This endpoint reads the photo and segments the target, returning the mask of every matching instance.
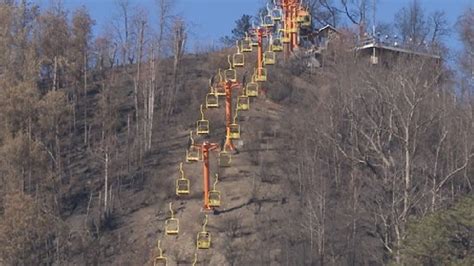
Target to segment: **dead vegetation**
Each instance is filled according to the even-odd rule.
[[[195,237],[202,223],[201,167],[197,164],[185,164],[185,170],[192,182],[192,195],[183,200],[174,196],[174,184],[186,147],[189,130],[194,127],[198,108],[207,93],[208,81],[218,67],[227,68],[226,56],[231,50],[185,56],[186,26],[181,20],[166,20],[169,1],[159,1],[162,21],[159,36],[152,36],[144,13],[128,14],[128,1],[118,1],[122,12],[116,25],[121,42],[113,46],[114,36],[99,36],[93,43],[91,33],[92,21],[85,10],[75,12],[71,24],[63,10],[58,7],[39,13],[31,6],[6,2],[0,4],[0,27],[7,35],[0,35],[0,120],[3,125],[0,129],[0,264],[142,265],[153,260],[156,240],[162,238],[165,252],[174,263],[191,264],[195,251]],[[453,78],[443,65],[418,58],[400,58],[388,67],[367,65],[341,44],[332,46],[325,68],[311,71],[300,61],[294,60],[271,67],[269,78],[262,91],[266,93],[251,103],[251,110],[241,115],[243,144],[230,169],[218,169],[213,156],[212,169],[221,175],[219,187],[223,194],[223,206],[210,217],[209,228],[214,238],[211,251],[198,253],[199,262],[208,265],[309,265],[382,264],[391,261],[402,262],[399,249],[407,235],[407,223],[451,204],[459,198],[472,192],[473,172],[472,95],[467,84],[462,97],[457,93]],[[163,237],[164,220],[168,217],[167,204],[173,200],[183,230],[178,237]],[[223,112],[215,110],[207,113],[212,125],[211,139],[219,141],[224,131]],[[240,76],[248,80],[251,66],[241,70]],[[165,32],[167,22],[174,31]],[[247,62],[257,60],[249,55]]]

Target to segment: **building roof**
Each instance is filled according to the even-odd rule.
[[[428,53],[420,52],[415,51],[398,47],[384,45],[384,44],[373,43],[370,43],[366,44],[356,48],[356,50],[362,50],[371,49],[373,48],[386,50],[403,53],[410,54],[418,55],[419,56],[430,57],[436,59],[441,59],[441,57],[440,56]]]
[[[321,32],[327,30],[331,30],[337,32],[339,31],[336,29],[336,28],[329,24],[327,24],[327,25],[319,29],[318,32]]]

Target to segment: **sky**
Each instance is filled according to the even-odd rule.
[[[255,15],[257,11],[265,2],[265,0],[174,0],[174,13],[185,18],[188,21],[190,30],[190,49],[194,50],[197,46],[218,43],[219,37],[229,34],[234,26],[236,20],[244,14]],[[99,32],[104,29],[104,25],[116,14],[114,0],[63,0],[64,4],[67,9],[72,10],[83,5],[87,7],[97,24],[95,31]],[[422,6],[426,9],[428,13],[437,10],[441,10],[445,11],[451,26],[453,26],[464,9],[469,7],[474,8],[474,0],[419,0]],[[376,20],[379,22],[393,22],[394,16],[399,9],[408,4],[412,0],[377,0],[377,5]],[[144,6],[151,16],[155,16],[156,12],[155,0],[129,0],[132,4]],[[455,32],[446,40],[451,48],[459,49],[460,45],[457,34]],[[50,0],[39,0],[34,2],[38,3],[42,6],[46,6]]]

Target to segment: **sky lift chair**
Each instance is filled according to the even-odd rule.
[[[201,153],[199,148],[194,145],[194,140],[192,136],[193,131],[190,131],[190,146],[186,151],[186,162],[192,162],[199,161],[201,157]]]
[[[282,34],[281,41],[283,43],[290,43],[291,40],[289,36],[285,34],[290,31],[288,31],[284,29],[280,29],[280,34]]]
[[[176,195],[178,196],[189,195],[190,193],[190,181],[187,177],[186,179],[183,169],[183,163],[180,163],[179,169],[180,175],[180,176],[176,181]]]
[[[231,153],[227,151],[225,145],[224,146],[223,150],[219,153],[218,158],[218,163],[219,167],[225,168],[226,167],[230,167],[231,165],[232,158]],[[229,138],[229,133],[227,133],[225,138]]]
[[[252,52],[252,45],[251,40],[246,31],[245,36],[245,37],[242,41],[241,47],[242,52]]]
[[[218,96],[215,92],[215,91],[212,85],[212,80],[210,79],[209,81],[210,91],[206,96],[206,107],[207,109],[212,108],[218,108],[219,106],[219,100]]]
[[[267,73],[266,68],[263,68],[263,67],[259,69],[256,69],[255,74],[256,72],[256,76],[255,80],[259,82],[263,82],[267,81]]]
[[[224,79],[222,75],[221,69],[219,69],[218,72],[218,76],[219,80],[216,86],[214,91],[217,96],[225,96],[226,94],[224,84]]]
[[[279,33],[278,36],[279,37],[273,38],[272,36],[271,41],[271,50],[274,52],[282,52],[283,50],[283,44]]]
[[[258,37],[256,32],[250,36],[251,44],[252,47],[257,47],[259,46],[258,41]]]
[[[276,54],[275,52],[271,50],[271,45],[269,45],[269,49],[268,50],[264,52],[263,59],[264,66],[265,65],[274,65],[276,62]]]
[[[179,221],[178,219],[174,217],[174,212],[172,208],[172,204],[170,201],[169,205],[169,209],[171,214],[171,217],[165,221],[165,231],[167,235],[177,235],[179,232]]]
[[[229,125],[229,131],[228,135],[229,139],[240,139],[240,126],[237,122],[238,113],[238,109],[237,109],[234,116],[233,121],[234,122]]]
[[[258,95],[259,86],[257,82],[255,82],[255,74],[253,74],[251,82],[250,82],[246,84],[246,93],[248,97],[257,97]]]
[[[312,23],[310,14],[306,9],[302,8],[298,10],[297,15],[296,21],[302,26],[300,27],[311,27]]]
[[[272,12],[270,11],[272,11],[269,7],[268,2],[267,4],[267,14],[265,16],[261,15],[261,26],[265,28],[269,28],[274,26],[274,21],[272,15],[271,16]]]
[[[167,264],[167,258],[163,256],[163,252],[161,248],[161,242],[162,241],[158,240],[158,246],[157,244],[159,255],[154,258],[153,266],[166,266]]]
[[[216,189],[216,185],[218,182],[218,174],[215,174],[215,182],[214,182],[212,190],[209,191],[209,206],[214,208],[219,207],[220,207],[221,203],[221,192]]]
[[[204,116],[203,108],[202,104],[200,105],[201,119],[196,122],[196,133],[199,135],[205,135],[209,134],[210,131],[209,120],[206,120]]]
[[[197,241],[196,246],[197,244],[197,249],[209,249],[211,245],[211,236],[210,232],[207,231],[206,228],[208,221],[208,217],[206,213],[205,218],[205,220],[201,232],[198,232],[197,237]]]
[[[237,99],[237,110],[240,111],[248,111],[250,106],[250,101],[248,96],[245,91],[244,94],[238,96]]]
[[[229,69],[226,69],[224,72],[224,76],[226,81],[237,82],[237,74],[235,69],[233,69],[231,60],[230,59],[230,55],[228,55],[228,57]]]
[[[241,53],[239,45],[237,40],[237,53],[233,54],[232,62],[233,68],[239,67],[243,67],[245,63],[245,58],[243,53]]]
[[[281,21],[283,16],[283,12],[281,8],[280,8],[276,5],[276,1],[273,1],[273,4],[274,6],[270,13],[273,21]]]

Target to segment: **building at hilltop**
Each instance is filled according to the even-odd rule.
[[[422,57],[426,59],[432,59],[437,62],[441,62],[441,57],[428,49],[425,44],[417,47],[404,45],[397,40],[397,36],[391,37],[386,35],[382,38],[379,36],[372,36],[366,33],[364,36],[358,38],[341,29],[337,29],[331,25],[327,25],[314,31],[308,35],[310,45],[304,45],[307,49],[304,54],[308,59],[308,67],[319,67],[324,65],[325,56],[326,52],[336,41],[340,41],[344,39],[353,38],[354,48],[357,54],[360,58],[366,58],[368,62],[375,65],[379,64],[387,66],[396,57],[400,57],[401,55],[417,57]]]

